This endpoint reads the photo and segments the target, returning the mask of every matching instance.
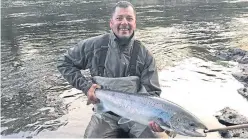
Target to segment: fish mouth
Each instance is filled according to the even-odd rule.
[[[206,125],[201,122],[198,122],[195,127],[191,130],[186,130],[186,134],[187,133],[193,136],[198,137],[206,137],[207,135],[206,136],[205,130],[207,130],[208,129]]]
[[[204,131],[208,129],[204,124],[200,123],[198,123],[196,127],[192,127],[184,130],[184,133],[189,136],[196,137],[206,137],[207,136],[205,132]]]
[[[186,130],[185,133],[186,134],[190,136],[197,137],[206,137],[207,136],[206,133],[205,134],[203,130],[205,129],[199,129],[197,130],[190,131]]]

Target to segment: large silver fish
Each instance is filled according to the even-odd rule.
[[[150,121],[155,121],[159,126],[165,130],[173,132],[184,136],[199,137],[204,137],[207,135],[203,131],[207,128],[201,121],[192,114],[180,106],[172,102],[162,98],[145,95],[126,93],[111,91],[107,90],[97,89],[95,92],[97,98],[100,99],[100,103],[96,105],[95,109],[97,113],[102,113],[110,111],[119,115],[122,117],[118,122],[118,124],[122,124],[130,122],[130,121],[134,121],[147,126]],[[202,131],[197,131],[201,129]]]

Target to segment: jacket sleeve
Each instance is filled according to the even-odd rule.
[[[159,82],[157,68],[155,62],[155,60],[151,53],[148,50],[147,53],[145,62],[144,69],[141,73],[141,84],[144,85],[144,86],[149,94],[151,95],[160,96],[161,92],[161,90]]]
[[[57,67],[59,71],[66,80],[74,87],[78,89],[83,91],[86,94],[91,86],[92,84],[92,79],[90,75],[86,75],[86,73],[83,75],[80,70],[85,70],[87,63],[87,61],[86,56],[87,52],[85,52],[85,47],[86,43],[84,41],[79,43],[72,48],[67,51],[64,56],[60,57],[58,61]]]

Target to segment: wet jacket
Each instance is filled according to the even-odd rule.
[[[99,64],[101,46],[103,41],[103,35],[98,36],[87,39],[80,42],[75,46],[68,50],[66,54],[58,60],[58,64],[57,68],[63,76],[71,85],[80,90],[86,93],[93,83],[92,78],[86,74],[82,74],[81,70],[89,69],[92,77],[99,75],[98,70],[98,62]],[[134,37],[132,37],[128,44],[121,44],[116,37],[113,32],[110,32],[109,37],[108,49],[105,62],[105,68],[104,72],[103,77],[110,77],[114,78],[121,77],[125,77],[129,76],[129,70],[130,56],[132,52]],[[141,44],[137,59],[136,68],[136,74],[140,79],[140,83],[146,90],[149,94],[159,96],[161,92],[158,79],[158,75],[155,63],[155,60],[150,52]]]

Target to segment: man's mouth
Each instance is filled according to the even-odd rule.
[[[126,28],[122,28],[119,30],[124,31],[128,31],[130,30]]]
[[[130,27],[126,26],[128,27],[120,27],[119,30],[122,31],[129,31],[130,29]]]

